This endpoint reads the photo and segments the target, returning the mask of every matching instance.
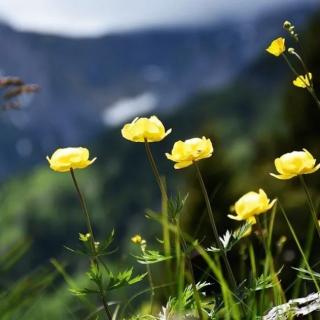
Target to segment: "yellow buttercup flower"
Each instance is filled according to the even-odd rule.
[[[141,244],[142,240],[143,240],[141,236],[141,235],[138,234],[134,236],[131,238],[131,241],[135,244]]]
[[[200,138],[193,138],[188,140],[175,142],[171,154],[167,153],[165,154],[168,159],[177,163],[174,166],[175,169],[179,169],[184,168],[190,166],[193,162],[198,161],[202,159],[211,157],[213,152],[213,147],[210,139],[207,139],[204,137]]]
[[[280,56],[286,50],[285,45],[285,39],[281,37],[278,38],[272,41],[268,48],[267,47],[266,51],[275,56]]]
[[[73,148],[69,147],[70,148],[65,148],[57,149],[52,155],[50,159],[48,156],[46,158],[48,161],[52,170],[59,172],[66,172],[71,170],[69,169],[81,169],[85,168],[93,163],[96,159],[89,160],[89,153],[88,149],[80,147]]]
[[[304,174],[308,174],[312,173],[316,171],[320,168],[320,164],[316,165],[316,159],[305,149],[302,151],[294,151],[290,153],[286,153],[279,158],[276,158],[274,162],[277,170],[279,174],[269,173],[274,177],[283,180],[290,179],[296,176]]]
[[[228,215],[229,218],[240,221],[242,220],[246,220],[252,224],[256,224],[256,220],[255,216],[263,213],[269,210],[273,206],[276,201],[276,199],[270,202],[270,200],[267,196],[263,189],[259,189],[259,193],[251,191],[247,193],[240,198],[235,204],[232,211],[235,211],[236,215]]]
[[[160,141],[166,137],[167,135],[171,133],[171,129],[165,131],[164,125],[162,123],[156,116],[152,116],[149,118],[135,118],[131,123],[125,124],[121,131],[123,137],[128,140],[135,142],[156,142]]]
[[[293,79],[293,85],[297,86],[298,87],[303,88],[310,87],[311,85],[310,81],[312,80],[312,74],[310,73],[307,74],[303,76],[303,75],[298,76],[294,81]]]

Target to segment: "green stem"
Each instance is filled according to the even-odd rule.
[[[308,69],[300,55],[297,52],[293,51],[290,53],[295,56],[301,64],[311,85],[312,87],[313,85],[312,79],[309,77],[309,73]]]
[[[168,224],[168,216],[167,207],[168,197],[166,189],[162,181],[160,174],[153,156],[151,150],[150,146],[147,140],[145,138],[145,147],[148,159],[150,163],[153,173],[155,177],[161,193],[163,202],[163,213],[162,217],[163,231],[164,246],[165,254],[169,256],[171,255],[170,248],[170,236]],[[191,261],[187,257],[187,262],[189,270],[191,277],[191,281],[195,297],[196,304],[198,313],[200,318],[200,320],[204,319],[200,302],[200,298],[196,286]],[[178,234],[182,234],[179,232],[180,228],[178,228]],[[183,243],[183,238],[181,238],[181,242]]]
[[[312,219],[311,221],[310,219],[307,233],[307,237],[305,246],[304,250],[305,254],[307,260],[309,260],[310,255],[313,241],[315,232],[314,223]],[[294,285],[292,296],[294,298],[295,298],[299,297],[299,293],[302,279],[300,278],[302,277],[298,277]],[[299,268],[303,268],[305,265],[304,261],[302,258],[299,265]]]
[[[199,318],[201,320],[205,319],[201,305],[201,301],[199,293],[197,289],[195,279],[194,272],[190,256],[187,253],[187,245],[182,233],[180,230],[179,224],[177,224],[177,231],[180,236],[182,247],[185,254],[187,265],[190,273],[191,283],[193,291],[194,298],[195,300]]]
[[[300,253],[307,268],[310,274],[315,286],[317,290],[318,293],[320,290],[319,286],[314,276],[311,268],[305,255],[300,243],[294,230],[285,212],[285,211],[279,201],[278,200],[280,209],[288,225],[292,235]]]
[[[319,109],[320,111],[320,101],[316,94],[312,85],[310,86],[306,83],[305,82],[306,88],[311,95],[315,102],[316,102],[317,106]],[[288,58],[285,54],[282,54],[283,57],[286,62],[293,73],[296,77],[300,77],[299,73],[297,72],[291,63]],[[310,80],[310,84],[312,84],[311,79]],[[309,79],[308,73],[307,71],[307,75]],[[302,81],[304,82],[303,78]]]
[[[146,267],[148,275],[148,279],[151,291],[150,311],[150,314],[153,315],[153,310],[154,298],[155,294],[154,285],[152,277],[151,270],[150,266],[146,260]],[[146,243],[141,245],[141,250],[144,256],[146,248]]]
[[[89,214],[88,212],[86,203],[84,197],[81,192],[80,188],[75,176],[74,171],[71,167],[70,171],[73,182],[78,195],[81,207],[84,214],[87,226],[87,228],[90,234],[90,241],[92,252],[93,257],[92,261],[97,267],[99,270],[99,264],[97,259],[96,256],[95,241],[92,227]],[[108,320],[112,320],[112,315],[107,303],[105,295],[103,288],[99,285],[98,288],[99,288],[99,292]]]
[[[90,242],[93,254],[94,252],[95,254],[95,247],[94,245],[95,241],[92,227],[85,200],[82,194],[79,186],[74,173],[74,171],[71,167],[70,171],[73,182],[77,192],[82,210],[84,214],[88,232],[90,233]]]
[[[320,227],[318,222],[316,210],[313,204],[313,202],[308,188],[304,178],[303,175],[299,175],[299,178],[304,190],[307,197],[307,200],[311,215],[317,231],[319,237],[320,239]]]
[[[320,101],[318,97],[315,92],[313,87],[307,87],[309,92],[315,101],[319,109],[320,109]]]
[[[224,248],[219,237],[219,236],[212,209],[208,195],[202,176],[202,175],[197,163],[194,160],[194,165],[196,169],[197,175],[202,192],[206,205],[210,221],[215,239],[220,250],[228,272],[229,279],[234,290],[236,290],[237,286],[236,281],[234,276],[229,262]]]
[[[167,194],[166,189],[161,178],[160,174],[153,156],[148,142],[145,138],[145,147],[146,153],[152,169],[154,175],[160,190],[162,198],[162,214],[163,234],[164,250],[166,255],[169,256],[171,255],[170,244],[170,235],[168,225],[168,198]]]

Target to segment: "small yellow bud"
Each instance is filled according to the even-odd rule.
[[[87,242],[89,239],[91,235],[89,234],[91,233],[87,233],[85,234],[79,233],[79,240],[85,242]]]
[[[141,244],[143,240],[141,236],[138,234],[134,236],[131,238],[131,241],[135,244]]]
[[[285,29],[289,29],[292,25],[290,21],[285,21],[283,24],[283,28]]]
[[[293,54],[295,53],[295,49],[291,47],[289,48],[288,49],[288,53]]]

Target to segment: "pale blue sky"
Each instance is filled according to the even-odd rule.
[[[17,29],[75,36],[93,36],[106,33],[133,30],[143,28],[193,24],[212,22],[228,17],[242,18],[249,17],[257,12],[279,6],[289,6],[298,2],[303,3],[317,3],[319,0],[0,0],[0,18]]]

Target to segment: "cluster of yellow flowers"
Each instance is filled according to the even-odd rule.
[[[268,52],[273,55],[277,57],[283,55],[285,55],[284,54],[286,50],[285,43],[285,39],[281,37],[279,37],[271,42],[271,43],[266,50]],[[292,81],[293,85],[294,85],[301,88],[307,88],[311,87],[312,74],[309,72],[306,74],[297,76],[295,80]],[[293,48],[289,48],[289,50],[292,49]]]
[[[171,152],[165,154],[168,159],[175,162],[174,168],[179,169],[187,167],[200,160],[211,157],[214,151],[211,140],[204,137],[200,138],[193,138],[188,140],[175,142]],[[283,155],[274,161],[276,170],[279,174],[270,173],[274,177],[283,180],[292,178],[299,175],[312,173],[320,169],[320,164],[316,164],[316,159],[305,149],[302,151],[294,151]],[[136,118],[130,123],[124,125],[121,132],[123,137],[128,140],[135,142],[142,142],[147,143],[161,141],[171,132],[171,129],[166,131],[164,126],[160,120],[154,115],[149,118]],[[272,208],[276,200],[270,200],[262,188],[257,192],[251,191],[242,196],[235,204],[232,208],[236,215],[228,215],[229,218],[241,221],[244,220],[252,224],[256,223],[255,216],[262,214]],[[80,147],[76,148],[65,148],[56,150],[51,157],[46,157],[53,171],[66,172],[72,169],[80,169],[85,168],[93,163],[96,159],[89,160],[89,151],[85,148]],[[142,241],[141,237],[137,235],[131,239],[134,243],[138,243]],[[284,44],[284,41],[280,42],[278,44]]]
[[[204,137],[200,138],[194,138],[183,141],[180,140],[175,143],[170,154],[166,152],[166,157],[176,163],[173,168],[178,169],[187,167],[200,160],[211,157],[214,151],[211,140]],[[299,175],[312,173],[316,171],[320,168],[320,164],[316,165],[316,161],[310,153],[305,149],[302,151],[295,151],[285,154],[280,157],[275,159],[275,167],[279,174],[270,174],[275,177],[282,180],[289,179]],[[149,118],[136,118],[130,123],[126,124],[122,129],[122,136],[126,139],[135,142],[155,142],[160,141],[166,137],[171,131],[171,129],[166,131],[162,123],[155,115]],[[259,189],[259,192],[250,191],[241,197],[232,208],[236,215],[228,215],[229,218],[240,221],[245,220],[252,224],[256,223],[255,216],[262,214],[272,208],[276,200],[270,200],[263,189]],[[78,148],[65,148],[56,150],[51,157],[46,157],[53,171],[66,172],[72,169],[80,169],[85,168],[93,163],[96,159],[89,160],[89,151],[85,148],[80,147]],[[131,239],[135,243],[141,242],[141,236],[136,236]]]

